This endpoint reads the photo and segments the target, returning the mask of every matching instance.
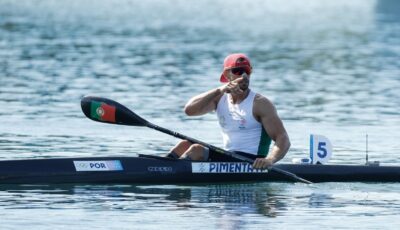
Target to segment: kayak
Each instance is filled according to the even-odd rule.
[[[254,170],[249,163],[241,161],[231,162],[191,161],[141,154],[136,157],[83,157],[42,159],[8,160],[0,161],[0,184],[171,184],[194,183],[219,183],[242,182],[293,182],[292,178],[272,170]],[[400,166],[361,165],[341,165],[333,164],[329,165],[297,164],[277,164],[273,167],[290,172],[315,183],[320,182],[400,182]]]
[[[379,166],[379,164],[353,165],[331,165],[317,164],[325,162],[330,154],[331,145],[325,138],[315,137],[311,139],[312,145],[317,148],[311,152],[311,164],[277,164],[266,170],[252,169],[253,159],[241,155],[209,144],[151,123],[117,102],[106,98],[87,96],[81,100],[81,109],[87,117],[98,122],[121,125],[148,127],[166,134],[201,145],[213,151],[230,157],[236,161],[230,162],[192,161],[140,154],[136,157],[85,157],[42,159],[8,160],[0,161],[0,184],[126,184],[167,184],[190,183],[218,183],[241,182],[301,182],[307,184],[321,182],[400,182],[400,166]],[[314,156],[319,156],[316,160]]]

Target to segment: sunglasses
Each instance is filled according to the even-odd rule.
[[[237,75],[242,75],[245,71],[246,73],[246,69],[242,67],[235,67],[237,68],[232,68],[231,70],[232,74]]]

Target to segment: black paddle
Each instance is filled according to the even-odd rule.
[[[184,140],[187,140],[193,143],[196,143],[208,148],[213,151],[226,155],[230,156],[236,159],[247,162],[252,164],[254,160],[244,156],[234,153],[206,143],[195,139],[167,129],[156,125],[149,122],[136,114],[124,106],[112,100],[100,97],[86,96],[81,101],[81,107],[84,114],[89,118],[95,121],[113,124],[125,125],[134,126],[145,126],[162,132]],[[310,184],[313,183],[296,175],[292,173],[275,167],[271,167],[270,170],[280,173],[291,178],[296,181]]]

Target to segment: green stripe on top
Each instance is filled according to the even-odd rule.
[[[91,104],[91,118],[94,119],[101,120],[101,117],[99,113],[98,114],[98,110],[101,106],[101,102],[96,102],[92,101]]]
[[[259,156],[263,156],[263,157],[267,156],[271,142],[272,141],[268,134],[266,132],[264,128],[262,126],[262,129],[260,141],[258,148],[257,155]]]

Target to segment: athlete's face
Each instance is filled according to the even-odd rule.
[[[249,75],[243,70],[245,69],[238,67],[240,68],[234,68],[227,71],[228,79],[231,81],[233,81],[239,78],[243,78],[243,79],[239,84],[240,89],[244,91],[248,89],[249,87]]]

